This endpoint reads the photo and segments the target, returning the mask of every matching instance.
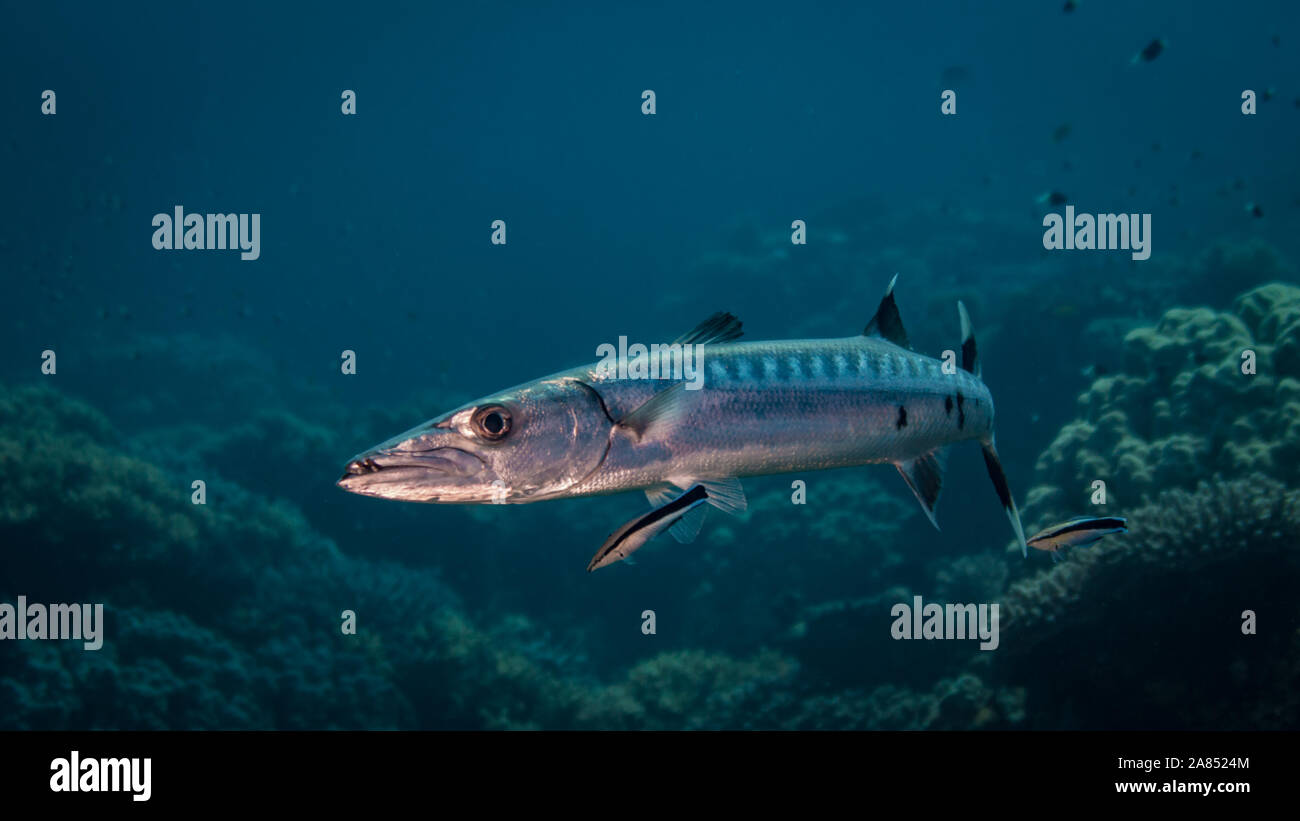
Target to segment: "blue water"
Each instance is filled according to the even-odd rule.
[[[1048,571],[1047,556],[1007,553],[1010,532],[973,447],[955,451],[935,532],[889,466],[746,481],[752,512],[736,520],[714,513],[696,545],[656,542],[635,562],[588,576],[582,568],[605,534],[645,509],[639,494],[504,508],[437,508],[352,497],[333,487],[346,459],[386,437],[489,392],[589,360],[607,340],[672,338],[717,309],[738,314],[750,339],[843,336],[860,332],[892,275],[914,347],[932,356],[959,343],[955,299],[971,307],[998,413],[999,448],[1023,508],[1035,486],[1067,490],[1078,503],[1037,513],[1086,514],[1087,470],[1065,489],[1044,455],[1095,378],[1119,371],[1160,382],[1120,340],[1178,306],[1234,312],[1234,298],[1265,282],[1295,283],[1300,250],[1300,17],[1290,3],[1085,2],[1069,14],[1057,3],[663,5],[640,11],[593,4],[371,8],[327,3],[289,12],[248,4],[123,8],[54,3],[10,8],[0,37],[3,317],[0,327],[0,598],[106,603],[105,649],[90,653],[60,642],[0,642],[0,726],[29,728],[436,727],[1295,727],[1298,713],[1282,683],[1300,659],[1284,639],[1241,636],[1238,611],[1254,606],[1294,631],[1300,612],[1261,578],[1295,580],[1294,559],[1227,560],[1207,568],[1144,563],[1132,590],[1189,643],[1150,659],[1163,633],[1106,648],[1124,615],[1064,606],[1062,634],[982,654],[971,643],[892,640],[890,605],[908,600],[1003,602],[1014,584]],[[1081,211],[1151,214],[1152,256],[1043,250],[1044,195],[1055,190]],[[261,214],[261,252],[154,250],[152,218],[180,204],[188,211]],[[1296,482],[1287,429],[1245,418],[1246,433],[1176,403],[1174,430],[1279,447],[1264,473],[1290,493]],[[1160,508],[1160,489],[1107,474],[1124,513]],[[1181,574],[1229,579],[1208,604],[1179,598]],[[1199,464],[1169,490],[1257,476]],[[1127,424],[1154,441],[1157,388]],[[1295,351],[1294,326],[1279,308],[1281,333],[1267,350]],[[1290,402],[1280,353],[1268,402]],[[789,504],[791,478],[810,482],[808,506]],[[1099,690],[1080,670],[1112,671],[1113,690]],[[209,483],[206,509],[190,504],[194,478]],[[1132,58],[1156,37],[1166,49],[1149,63]],[[1242,89],[1258,92],[1258,114],[1241,114]],[[341,610],[357,611],[357,635],[340,633]],[[791,221],[807,222],[807,245],[790,244]],[[1248,703],[1213,708],[1248,682]],[[57,114],[41,115],[42,90],[57,92]],[[940,113],[942,90],[956,90],[956,115]],[[357,374],[340,373],[341,351],[356,352]],[[357,114],[340,112],[342,90],[356,91]],[[1206,689],[1184,693],[1176,682],[1204,675]],[[41,373],[43,350],[57,352],[57,374]],[[508,224],[506,245],[490,242],[496,219]],[[656,92],[656,114],[641,113],[644,89]],[[643,634],[644,610],[655,610],[656,633]],[[358,680],[384,698],[356,699]]]

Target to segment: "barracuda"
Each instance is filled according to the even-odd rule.
[[[978,440],[996,491],[1024,551],[1026,538],[994,444],[994,404],[980,373],[975,341],[965,307],[958,303],[962,329],[960,367],[944,368],[944,362],[912,351],[895,302],[893,281],[862,335],[842,339],[739,342],[741,323],[729,314],[716,314],[671,344],[702,344],[703,389],[693,391],[685,380],[629,379],[598,363],[568,370],[485,397],[427,422],[351,459],[338,485],[350,492],[395,500],[438,503],[516,503],[644,490],[653,509],[615,530],[592,558],[589,571],[623,559],[666,529],[681,543],[694,540],[709,506],[735,513],[747,505],[739,479],[752,476],[881,463],[894,463],[933,524],[949,445],[966,440]]]

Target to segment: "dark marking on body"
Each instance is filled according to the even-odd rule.
[[[953,407],[953,398],[950,396],[945,397],[945,410],[946,414],[951,415]]]
[[[905,406],[900,405],[896,426],[897,429],[901,429],[907,425],[907,410]]]
[[[964,429],[965,416],[963,407],[965,399],[964,395],[960,392],[956,392],[956,396],[958,413],[958,426],[959,430]]]

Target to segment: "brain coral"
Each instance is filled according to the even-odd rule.
[[[1293,484],[1300,478],[1300,287],[1274,282],[1245,292],[1235,300],[1231,313],[1202,308],[1178,308],[1167,311],[1155,326],[1135,329],[1125,337],[1123,371],[1098,378],[1079,398],[1080,416],[1062,429],[1037,462],[1037,485],[1026,499],[1026,521],[1040,526],[1078,512],[1087,502],[1093,480],[1106,480],[1110,503],[1136,504],[1167,488],[1192,488],[1199,479],[1213,475],[1242,476],[1257,472]],[[1254,351],[1257,373],[1243,374],[1243,351]]]

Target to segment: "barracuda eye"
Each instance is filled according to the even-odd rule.
[[[497,441],[502,439],[511,431],[511,415],[508,409],[500,405],[489,405],[478,409],[474,414],[470,422],[471,427],[477,435],[490,441]]]

